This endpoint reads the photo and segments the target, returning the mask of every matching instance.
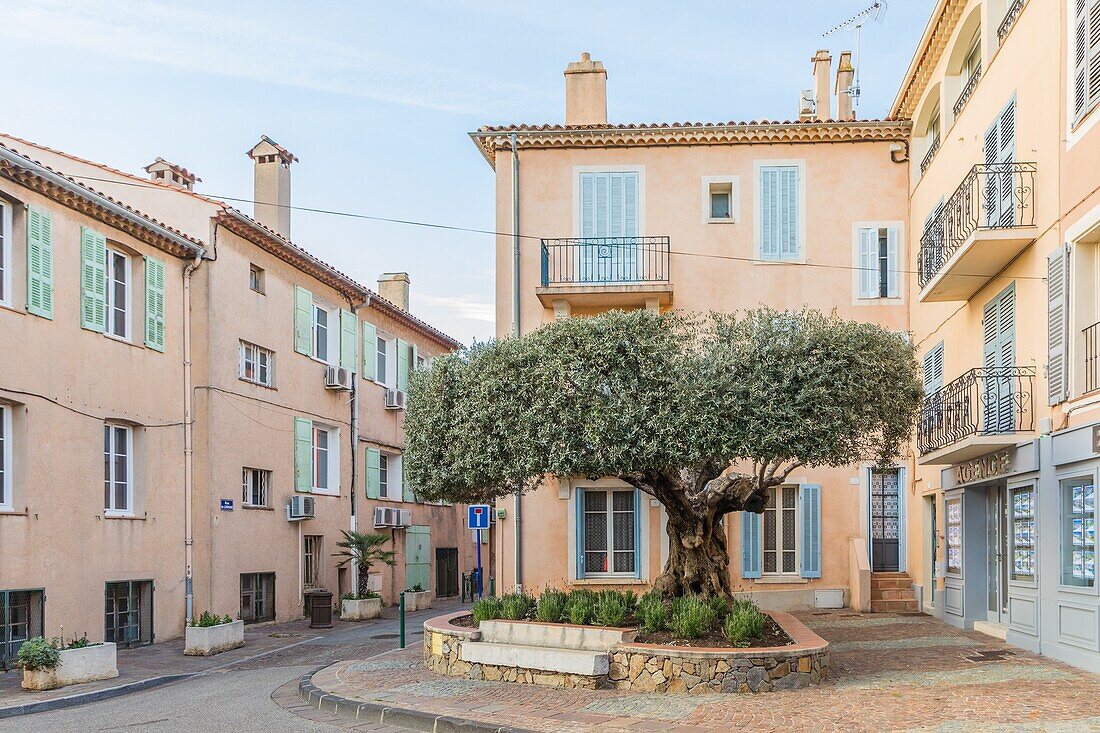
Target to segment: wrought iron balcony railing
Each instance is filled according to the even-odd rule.
[[[669,261],[670,239],[666,236],[575,238],[543,239],[541,245],[541,281],[543,286],[572,285],[614,285],[667,283],[669,279]]]
[[[1007,435],[1034,430],[1033,388],[1035,369],[1031,367],[1014,366],[972,369],[924,399],[919,419],[918,432],[918,446],[922,455],[941,449],[970,436],[983,435]]]
[[[1024,4],[1025,0],[1015,0],[1008,9],[997,31],[998,38],[998,42],[1002,43],[1017,19]]]
[[[922,176],[926,171],[931,162],[939,150],[941,141],[938,132],[934,137],[928,150],[921,162],[920,166]]]
[[[928,222],[922,237],[918,262],[919,284],[922,289],[941,271],[950,258],[975,231],[983,229],[1007,229],[1034,225],[1034,190],[1037,167],[1035,163],[1011,163],[976,164],[952,195]]]
[[[958,98],[953,107],[953,114],[957,117],[968,102],[977,85],[981,77],[981,65],[978,64],[968,78]]]
[[[1100,323],[1096,323],[1083,330],[1085,345],[1084,356],[1085,378],[1085,392],[1091,392],[1100,388]]]

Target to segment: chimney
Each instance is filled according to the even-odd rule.
[[[816,108],[814,119],[819,120],[827,120],[831,118],[831,111],[830,107],[831,95],[830,85],[831,79],[831,65],[832,59],[827,49],[820,49],[812,59]]]
[[[386,299],[408,313],[409,309],[410,277],[407,272],[399,272],[397,273],[383,273],[378,280],[379,295]]]
[[[291,192],[290,165],[299,159],[265,135],[260,140],[247,154],[254,162],[255,173],[254,196],[254,217],[259,223],[276,232],[286,239],[290,239]]]
[[[192,191],[196,182],[201,182],[201,179],[181,166],[172,163],[158,156],[155,161],[144,168],[149,175],[151,180],[165,183],[185,190]]]
[[[579,61],[569,63],[565,71],[566,101],[566,126],[607,125],[606,79],[607,74],[601,61],[592,61],[589,53],[583,52]]]
[[[848,92],[853,83],[854,75],[854,68],[851,62],[851,51],[843,51],[840,56],[836,77],[835,93],[837,98],[837,120],[846,121],[854,120],[855,116],[853,108],[853,97]]]

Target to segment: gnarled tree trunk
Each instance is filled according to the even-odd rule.
[[[663,572],[654,582],[653,590],[666,598],[692,594],[713,595],[727,597],[731,595],[728,551],[723,525],[713,516],[701,521],[686,521],[681,518],[674,519],[670,514],[667,530],[669,541],[669,554]]]

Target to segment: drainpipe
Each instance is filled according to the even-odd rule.
[[[192,620],[194,607],[193,580],[193,509],[192,505],[193,493],[193,417],[191,339],[191,276],[202,263],[203,253],[198,253],[192,263],[188,264],[183,273],[183,343],[184,421],[184,485],[185,521],[185,618],[188,623]]]
[[[519,197],[519,167],[517,137],[514,132],[510,137],[512,157],[512,238],[513,266],[512,270],[513,306],[513,336],[517,337],[521,336],[520,311],[520,239],[519,230],[520,220]],[[521,519],[522,493],[518,490],[514,499],[514,511],[515,555],[514,559],[515,571],[515,590],[519,593],[522,589],[522,531]]]
[[[353,381],[351,400],[351,417],[350,421],[351,443],[350,507],[351,511],[349,529],[353,532],[357,532],[358,522],[357,480],[358,468],[359,428],[358,408],[359,386],[361,374],[357,369],[362,367],[362,362],[366,355],[362,353]],[[370,298],[369,294],[365,300],[357,305],[350,297],[348,300],[351,311],[358,318],[358,309],[370,306]],[[358,566],[353,562],[351,576],[352,589],[358,589]],[[357,346],[361,345],[361,338],[357,335],[360,342]]]

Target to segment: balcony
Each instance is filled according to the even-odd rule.
[[[918,428],[919,463],[923,465],[954,464],[1016,445],[1023,435],[1034,432],[1033,394],[1035,371],[1033,367],[1014,366],[972,369],[934,393],[926,397],[920,413]]]
[[[1037,235],[1034,210],[1035,164],[1010,162],[975,165],[949,199],[926,223],[918,260],[919,298],[923,303],[968,300],[1033,241]]]
[[[1015,23],[1023,7],[1024,0],[1015,0],[1008,9],[997,30],[998,43],[1002,43]]]
[[[1085,393],[1090,393],[1100,388],[1100,321],[1088,327],[1083,330],[1084,341]]]
[[[929,148],[920,164],[920,169],[922,177],[939,150],[941,142],[939,134],[936,133],[932,140]]]
[[[540,300],[547,307],[564,300],[571,307],[641,307],[671,304],[673,291],[669,271],[670,240],[668,236],[629,237],[573,238],[543,239],[541,243],[541,286],[535,289]]]
[[[969,100],[977,86],[980,80],[982,71],[979,63],[971,73],[961,91],[953,107],[954,116],[957,118]]]

